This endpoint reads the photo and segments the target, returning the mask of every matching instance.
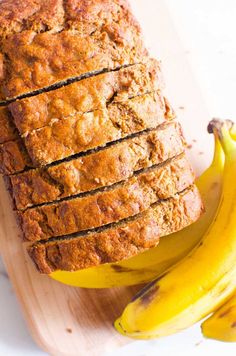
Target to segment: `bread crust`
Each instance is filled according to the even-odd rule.
[[[1,41],[10,35],[28,30],[32,30],[38,33],[49,31],[58,32],[64,29],[75,29],[81,33],[89,34],[104,24],[104,22],[111,23],[114,18],[118,16],[122,8],[121,16],[124,14],[131,16],[131,10],[129,4],[126,0],[51,0],[20,0],[1,0],[0,7],[0,39]],[[138,30],[139,25],[132,16],[132,18]]]
[[[144,132],[136,137],[124,140],[99,151],[74,159],[40,169],[31,170],[10,177],[13,197],[17,208],[22,209],[34,205],[54,201],[63,198],[111,185],[120,181],[127,179],[133,175],[133,172],[161,163],[183,152],[184,148],[184,140],[180,124],[173,121],[149,132]]]
[[[28,251],[38,270],[42,273],[48,274],[57,270],[74,271],[106,263],[116,262],[133,256],[157,245],[161,237],[180,230],[197,220],[201,214],[202,210],[202,204],[200,196],[196,186],[192,187],[168,200],[155,204],[146,211],[136,217],[107,228],[87,234],[82,234],[69,238],[62,238],[42,243],[38,242],[29,247]]]

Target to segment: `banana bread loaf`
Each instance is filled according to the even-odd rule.
[[[5,180],[12,197],[25,240],[30,242],[29,253],[41,273],[49,273],[60,269],[70,271],[124,259],[157,245],[160,237],[181,229],[197,220],[202,211],[202,203],[194,181],[194,176],[184,152],[184,141],[180,125],[173,121],[174,114],[163,92],[163,86],[159,62],[149,58],[143,43],[140,28],[135,19],[126,0],[1,0],[0,7],[0,170],[5,175]]]

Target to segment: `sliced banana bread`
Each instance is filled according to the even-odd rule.
[[[46,167],[39,169],[30,170],[20,174],[9,177],[11,189],[15,204],[18,209],[24,209],[30,206],[49,202],[102,187],[108,186],[120,181],[127,179],[133,175],[133,172],[161,163],[183,152],[184,148],[184,140],[182,134],[181,126],[177,123],[173,121],[149,132],[144,132],[133,138],[130,138],[86,155]]]
[[[43,127],[49,124],[56,119],[58,120],[95,110],[104,108],[113,102],[122,102],[136,96],[146,94],[161,89],[163,85],[159,62],[153,59],[149,59],[146,64],[138,64],[112,72],[105,73],[76,82],[51,91],[27,98],[15,101],[8,106],[13,116],[15,124],[21,134],[26,134],[35,129]]]
[[[156,127],[168,119],[166,116],[166,109],[165,102],[158,92],[136,97],[120,103],[114,103],[110,105],[105,109],[86,113],[81,115],[77,115],[61,120],[56,120],[48,126],[31,132],[24,139],[27,150],[35,166],[42,166],[97,147],[120,139],[144,130]]]
[[[163,165],[152,167],[146,171],[136,175],[127,181],[115,185],[102,191],[84,196],[34,208],[18,213],[18,217],[26,240],[33,241],[48,239],[49,237],[60,236],[98,227],[118,221],[135,215],[147,209],[154,203],[161,199],[167,199],[189,187],[194,181],[194,175],[186,156],[182,155]]]
[[[194,186],[168,200],[155,204],[144,213],[114,225],[86,233],[82,233],[69,237],[64,237],[34,244],[28,249],[30,255],[36,266],[41,273],[50,273],[57,270],[62,270],[73,271],[129,258],[145,250],[156,246],[159,242],[159,238],[179,230],[192,223],[198,219],[202,210],[202,203],[197,188]]]

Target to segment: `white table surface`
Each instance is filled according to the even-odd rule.
[[[234,119],[236,115],[235,103],[236,87],[236,43],[235,39],[236,31],[236,0],[231,0],[165,0],[177,32],[182,42],[186,57],[191,66],[206,103],[210,117],[214,116]],[[163,339],[146,342],[134,342],[116,352],[111,356],[124,356],[129,355],[138,356],[151,355],[172,356],[219,355],[236,356],[236,344],[229,344],[203,339],[198,324],[191,328],[180,334]],[[8,278],[0,260],[0,356],[29,356],[45,355],[33,342],[28,332]],[[157,4],[158,0],[131,0],[132,4],[138,13],[148,16],[155,17],[152,6]],[[168,51],[168,42],[165,49]]]

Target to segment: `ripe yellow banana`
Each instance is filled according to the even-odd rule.
[[[219,205],[215,217],[200,243],[180,262],[161,277],[157,279],[143,289],[125,309],[120,318],[115,322],[115,326],[119,332],[130,337],[144,339],[164,336],[172,334],[190,326],[215,310],[231,297],[236,287],[236,203],[236,184],[235,180],[236,174],[236,143],[232,138],[226,123],[212,121],[210,127],[217,131],[225,154],[225,164],[224,168],[222,192]]]
[[[205,337],[211,338],[222,341],[232,342],[236,342],[236,292],[222,307],[221,307],[216,311],[207,319],[203,322],[201,326],[202,332]],[[236,141],[236,125],[234,125],[230,132],[231,136]]]
[[[65,284],[87,288],[107,288],[115,286],[125,286],[138,284],[147,282],[158,276],[171,266],[177,262],[191,251],[202,237],[208,227],[214,216],[217,208],[221,192],[222,182],[222,178],[224,163],[224,154],[217,136],[215,134],[215,147],[213,160],[210,166],[197,180],[197,185],[201,193],[206,209],[206,213],[194,224],[181,231],[168,236],[162,239],[157,247],[147,251],[132,258],[118,263],[101,265],[100,266],[73,272],[58,271],[51,274],[52,278]]]
[[[203,322],[201,326],[203,335],[209,338],[217,339],[221,341],[236,342],[236,295],[234,294],[232,298],[228,301],[209,318]]]

